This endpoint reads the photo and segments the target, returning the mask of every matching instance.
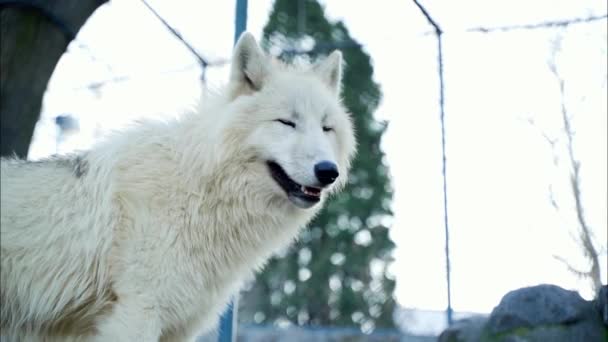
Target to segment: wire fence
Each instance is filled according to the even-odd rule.
[[[439,91],[438,97],[441,134],[442,187],[443,193],[442,202],[444,218],[442,230],[445,236],[445,266],[447,297],[446,319],[449,325],[453,323],[450,251],[449,227],[448,174],[446,151],[446,135],[444,99],[445,95],[444,74],[444,60],[442,36],[448,33],[443,31],[438,23],[424,6],[418,0],[412,0],[433,29],[432,33],[437,41],[437,64]],[[158,74],[175,73],[189,71],[198,66],[201,70],[201,82],[206,82],[206,72],[207,68],[223,66],[228,63],[228,59],[221,59],[214,61],[210,61],[206,58],[192,45],[145,0],[141,0],[146,7],[173,36],[185,46],[197,62],[180,68],[176,68],[159,71]],[[501,33],[523,30],[553,29],[606,20],[608,15],[601,15],[582,18],[516,25],[491,27],[473,27],[465,30],[465,32],[486,34]],[[323,42],[319,42],[310,50],[286,49],[281,53],[288,55],[309,53],[313,51],[324,51],[337,48],[361,47],[358,43],[350,42],[329,45]],[[113,83],[128,82],[137,77],[132,75],[120,75],[103,80],[76,87],[73,90],[88,89],[94,90]],[[245,30],[247,13],[247,1],[240,0],[237,2],[235,39]],[[230,309],[224,318],[220,331],[219,341],[233,341],[236,335],[232,328],[234,320]],[[298,27],[303,31],[306,24],[303,15],[299,17]],[[81,48],[85,48],[94,59],[94,54],[90,48],[76,40]],[[75,35],[63,28],[67,38],[74,39]],[[337,330],[321,330],[325,336],[329,336]],[[16,5],[17,1],[8,2],[3,0],[0,5]],[[59,19],[54,19],[60,29],[65,26]],[[342,331],[347,335],[351,333],[350,331]],[[384,335],[376,334],[385,338],[390,335]],[[257,328],[247,327],[250,331]],[[303,12],[305,7],[301,6]]]

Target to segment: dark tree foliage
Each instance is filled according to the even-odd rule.
[[[315,1],[276,0],[268,22],[264,29],[263,47],[285,59],[303,59],[312,61],[331,52],[331,46],[341,46],[346,66],[343,75],[343,103],[352,114],[357,132],[358,154],[354,162],[348,186],[341,194],[329,200],[326,207],[301,235],[299,241],[282,255],[271,260],[252,286],[242,293],[239,316],[242,322],[273,323],[289,321],[299,325],[359,325],[363,331],[370,331],[376,327],[393,327],[392,317],[395,305],[393,297],[394,280],[386,271],[391,262],[394,245],[389,236],[388,225],[392,216],[390,208],[392,193],[388,170],[379,144],[387,124],[375,120],[373,115],[381,96],[379,85],[372,80],[373,70],[370,58],[351,38],[343,22],[331,23],[325,18],[323,8]],[[298,7],[304,11],[305,25],[298,23]],[[307,45],[310,52],[302,53]]]

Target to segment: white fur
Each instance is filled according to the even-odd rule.
[[[228,299],[276,250],[287,247],[323,204],[300,210],[270,176],[266,161],[275,160],[297,183],[315,186],[313,165],[323,159],[335,162],[341,171],[337,182],[323,192],[322,200],[344,184],[355,146],[352,123],[338,100],[341,72],[341,55],[337,53],[309,70],[296,69],[271,60],[264,55],[251,35],[244,33],[235,49],[231,79],[225,91],[213,98],[203,99],[199,109],[173,122],[147,122],[115,136],[77,157],[31,162],[9,159],[1,160],[1,253],[0,334],[12,341],[64,341],[69,339],[91,341],[184,341],[214,327]],[[274,120],[287,117],[297,122],[296,130]],[[322,126],[330,126],[334,131],[324,132]]]

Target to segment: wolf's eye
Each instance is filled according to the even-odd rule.
[[[297,125],[293,122],[288,120],[280,119],[274,120],[278,122],[279,122],[284,125],[289,126],[293,128],[297,127],[295,126]]]
[[[322,128],[324,132],[329,132],[335,130],[331,127],[327,126],[323,126]]]

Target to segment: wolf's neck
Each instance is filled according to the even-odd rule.
[[[195,219],[188,222],[200,222],[187,228],[198,240],[200,248],[207,248],[207,253],[226,256],[224,267],[235,270],[233,274],[242,274],[238,269],[252,269],[261,267],[265,260],[280,249],[285,248],[293,241],[312,216],[313,212],[308,212],[296,208],[284,199],[273,198],[252,188],[252,182],[259,181],[239,172],[232,166],[227,165],[222,174],[217,174],[203,183],[201,197],[192,199],[194,208],[193,212]],[[227,269],[216,269],[219,278],[227,273]],[[216,266],[205,264],[208,269]],[[215,259],[208,258],[201,262]]]

